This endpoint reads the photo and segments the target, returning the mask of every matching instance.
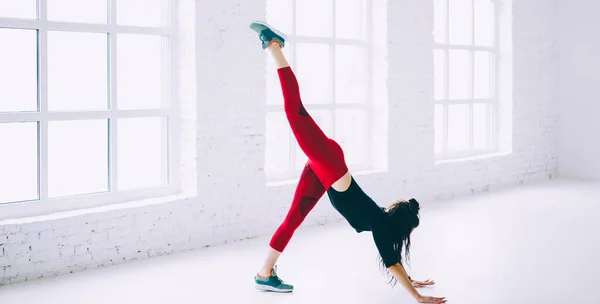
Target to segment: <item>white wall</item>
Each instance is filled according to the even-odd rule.
[[[285,216],[295,185],[266,186],[264,171],[265,125],[265,60],[256,38],[247,28],[249,21],[265,17],[265,0],[197,0],[196,35],[198,99],[198,161],[197,197],[165,203],[125,208],[112,207],[77,215],[56,215],[49,217],[0,222],[0,284],[50,276],[186,250],[271,233]],[[423,203],[550,178],[555,175],[557,164],[555,87],[557,83],[555,22],[556,12],[553,2],[542,0],[514,1],[514,50],[513,133],[512,154],[496,158],[439,165],[433,163],[433,113],[432,0],[388,1],[388,33],[389,163],[387,172],[356,176],[363,188],[382,206],[400,198],[416,197]],[[340,218],[324,198],[309,216],[305,225],[322,223]]]
[[[598,158],[600,154],[600,121],[599,117],[600,113],[600,24],[597,13],[600,9],[600,2],[592,0],[558,0],[560,8],[559,23],[560,59],[559,71],[560,81],[560,118],[559,139],[560,145],[559,154],[560,158],[559,169],[561,176],[589,179],[600,179],[600,162]]]

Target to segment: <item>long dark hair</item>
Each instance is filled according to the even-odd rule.
[[[386,209],[386,216],[387,226],[390,230],[388,234],[393,247],[394,253],[398,255],[398,261],[404,265],[403,260],[408,264],[410,261],[410,248],[411,244],[410,235],[413,229],[419,226],[420,221],[419,216],[420,204],[413,198],[407,201],[403,200],[395,202]],[[397,282],[396,278],[389,272],[383,261],[379,256],[379,261],[389,280],[389,282],[393,287]],[[403,257],[403,250],[404,252],[404,260]]]

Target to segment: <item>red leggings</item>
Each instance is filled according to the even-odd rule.
[[[284,107],[289,124],[300,147],[309,159],[301,175],[295,192],[291,207],[285,219],[271,239],[270,246],[280,252],[284,250],[295,231],[330,186],[348,172],[342,149],[335,141],[327,137],[307,112],[301,101],[298,83],[294,74],[290,67],[278,69],[284,100]]]

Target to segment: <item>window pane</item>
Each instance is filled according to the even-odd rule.
[[[119,34],[117,40],[117,79],[118,85],[117,89],[118,109],[145,109],[160,108],[166,105],[165,101],[167,97],[166,86],[166,39],[159,36],[131,35],[126,34]]]
[[[309,108],[307,110],[318,126],[322,129],[326,136],[332,138],[332,121],[331,112],[328,110],[313,110]],[[295,138],[293,138],[294,143],[295,147],[296,158],[295,167],[295,173],[300,173],[300,170],[303,169],[308,159],[304,152],[302,151]]]
[[[59,32],[49,31],[48,36],[48,107],[50,111],[69,110],[96,110],[109,108],[107,94],[108,89],[107,78],[108,69],[107,34],[93,33]]]
[[[47,12],[48,20],[55,21],[77,22],[88,23],[107,23],[108,19],[107,0],[47,0]]]
[[[449,50],[449,99],[464,99],[471,98],[471,59],[469,51],[463,50]]]
[[[271,25],[283,32],[291,34],[292,32],[292,23],[293,19],[292,2],[291,0],[267,0],[266,21]]]
[[[52,121],[48,123],[48,190],[50,198],[102,192],[108,191],[108,120],[82,120],[80,121]]]
[[[473,105],[473,125],[474,131],[473,137],[474,149],[483,149],[490,148],[491,140],[491,117],[490,104],[479,103]]]
[[[491,83],[491,54],[488,52],[475,51],[474,56],[474,92],[475,98],[487,98],[491,97],[491,91],[490,93]]]
[[[444,99],[445,95],[446,77],[445,69],[446,70],[446,50],[434,50],[434,98],[437,100]]]
[[[367,59],[366,50],[361,47],[339,45],[335,47],[335,90],[337,103],[362,103],[367,101],[368,97],[368,82]]]
[[[353,39],[361,39],[364,37],[365,29],[365,13],[366,11],[365,0],[336,0],[335,25],[336,38]]]
[[[302,100],[306,104],[322,104],[332,102],[331,93],[331,88],[330,49],[329,45],[323,44],[297,43],[296,52],[296,61],[295,68],[300,88]]]
[[[36,121],[26,123],[0,123],[0,142],[2,142],[2,148],[0,151],[0,185],[3,185],[0,195],[0,204],[4,203],[21,201],[38,199],[38,129]]]
[[[495,37],[495,18],[494,5],[492,0],[475,0],[475,45],[482,46],[493,46]]]
[[[22,18],[33,19],[37,18],[37,5],[36,0],[0,0],[0,17],[18,18]]]
[[[266,74],[267,86],[267,105],[283,105],[283,97],[282,92],[281,85],[278,74],[276,65],[270,54],[266,54],[267,66]],[[286,58],[290,58],[289,53],[290,48],[283,48],[282,50]]]
[[[265,163],[265,171],[269,174],[285,173],[289,170],[290,164],[290,147],[289,142],[291,133],[289,125],[284,112],[268,112],[266,120],[266,140]]]
[[[332,37],[333,31],[333,0],[302,0],[300,1],[296,1],[296,34],[302,36]]]
[[[368,165],[368,149],[371,147],[368,143],[369,133],[368,135],[369,127],[367,114],[365,110],[345,109],[337,109],[335,112],[335,139],[343,149],[348,165]]]
[[[472,22],[473,16],[472,0],[451,0],[449,7],[449,44],[468,45],[472,44],[473,28]]]
[[[439,43],[447,43],[446,31],[447,29],[447,9],[446,5],[448,0],[434,0],[434,42]]]
[[[126,190],[148,188],[167,184],[167,178],[168,166],[167,159],[168,155],[167,132],[167,122],[166,118],[160,117],[153,117],[149,118],[135,118],[119,119],[117,127],[118,135],[118,190]]]
[[[435,105],[434,116],[434,150],[436,154],[443,152],[444,128],[444,105]]]
[[[37,34],[35,30],[22,30],[0,29],[0,72],[0,112],[21,111],[37,111]]]
[[[167,15],[168,10],[167,5],[167,0],[117,0],[117,23],[121,25],[146,26],[150,26],[159,27],[167,25]]]
[[[448,114],[448,152],[454,152],[463,151],[468,149],[468,113],[469,105],[449,105]]]

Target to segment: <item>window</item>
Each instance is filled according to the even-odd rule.
[[[496,3],[492,0],[434,0],[434,90],[435,108],[434,112],[435,154],[437,159],[459,158],[496,152],[498,148],[498,91],[497,72],[499,52],[498,47],[498,23]]]
[[[373,80],[370,75],[373,69],[372,0],[269,0],[267,6],[267,21],[289,35],[284,51],[298,78],[303,102],[311,115],[328,136],[334,138],[344,149],[348,165],[354,170],[372,169],[372,154],[370,142],[372,138],[371,129],[373,113]],[[267,82],[267,91],[266,172],[268,180],[286,180],[296,178],[308,160],[299,147],[289,127],[284,111],[280,84],[274,63],[268,57]]]
[[[172,90],[176,85],[170,73],[174,58],[173,25],[176,11],[168,0],[20,0],[16,1],[0,1],[0,76],[0,186],[0,205],[21,202],[31,202],[34,208],[54,210],[52,206],[82,207],[173,194],[178,186],[178,103]]]

